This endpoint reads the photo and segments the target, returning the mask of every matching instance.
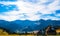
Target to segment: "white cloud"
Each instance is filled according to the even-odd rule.
[[[2,20],[11,21],[15,20],[19,17],[15,16],[10,15],[12,16],[10,16],[0,15],[0,19]]]
[[[41,19],[48,20],[48,19],[55,20],[60,20],[60,18],[49,16],[45,17],[44,17]]]
[[[21,20],[28,20],[35,21],[41,19],[47,19],[45,20],[49,19],[53,19],[52,20],[56,19],[60,19],[56,17],[51,17],[49,16],[50,17],[45,16],[45,18],[41,15],[50,14],[54,14],[55,12],[55,10],[60,9],[59,7],[60,7],[58,2],[60,1],[58,0],[56,0],[52,3],[48,5],[46,5],[42,4],[43,3],[47,3],[45,2],[48,0],[44,1],[41,0],[41,2],[40,0],[41,4],[38,4],[40,3],[34,4],[28,2],[25,2],[21,0],[22,1],[10,2],[0,2],[1,3],[8,6],[8,5],[12,4],[17,6],[18,10],[17,11],[15,10],[7,12],[5,12],[1,14],[0,15],[0,19],[2,19],[8,21]],[[38,10],[40,14],[41,12],[41,14],[38,15],[37,12],[38,14]],[[3,16],[3,14],[4,14],[4,15]],[[36,14],[37,14],[37,15],[36,16]]]
[[[60,2],[59,0],[57,0],[52,3],[48,5],[49,10],[54,11],[58,9],[60,9],[59,3],[60,5],[59,1]]]

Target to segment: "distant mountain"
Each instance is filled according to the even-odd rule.
[[[23,21],[21,20],[17,20],[9,22],[8,21],[0,20],[0,27],[2,27],[9,30],[11,32],[15,32],[16,30],[23,31],[28,31],[32,30],[30,31],[37,30],[41,30],[45,28],[50,25],[54,27],[59,26],[60,26],[60,20],[42,20],[42,19],[38,21],[31,21],[27,20]]]
[[[9,23],[8,21],[0,20],[0,27],[4,27],[4,28],[8,27]]]

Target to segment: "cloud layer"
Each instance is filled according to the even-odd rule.
[[[59,0],[55,0],[53,1],[52,0],[50,1],[50,0],[40,0],[39,2],[38,0],[31,0],[30,2],[29,0],[18,0],[14,2],[10,2],[10,1],[6,2],[6,1],[1,1],[0,4],[3,4],[3,5],[0,5],[2,7],[6,6],[6,8],[0,9],[1,10],[5,9],[5,11],[2,12],[0,11],[0,18],[1,20],[6,20],[6,21],[14,21],[14,20],[31,20],[31,21],[36,21],[41,19],[48,20],[48,19],[51,19],[51,20],[60,20],[60,13],[59,12],[60,12],[60,3],[59,3],[60,1]],[[59,14],[57,14],[57,10]],[[13,5],[14,5],[14,6]],[[5,12],[6,11],[6,12]],[[53,15],[52,15],[53,14]]]

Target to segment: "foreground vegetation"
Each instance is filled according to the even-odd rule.
[[[36,36],[38,35],[0,35],[1,36]],[[60,35],[46,35],[49,36],[60,36]],[[40,35],[38,36],[43,36],[44,35]]]
[[[13,34],[9,34],[5,29],[1,28],[0,29],[0,36],[60,36],[60,35],[42,35],[32,34],[34,33],[30,34],[32,33],[28,34],[29,33],[25,34],[19,34],[15,33]],[[57,31],[60,32],[60,30]]]

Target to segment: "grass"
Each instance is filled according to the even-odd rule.
[[[36,35],[0,35],[1,36],[38,36]],[[60,35],[46,35],[49,36],[60,36]],[[44,36],[42,35],[37,35],[40,36]]]

